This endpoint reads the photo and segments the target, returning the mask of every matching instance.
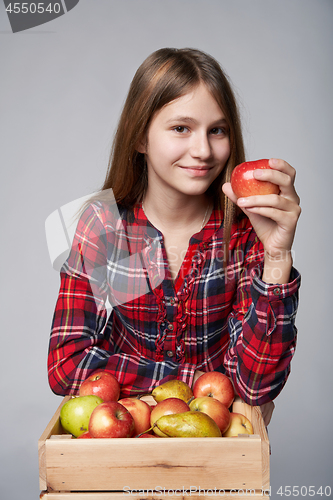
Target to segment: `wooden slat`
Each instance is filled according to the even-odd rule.
[[[256,406],[251,408],[251,421],[253,424],[254,432],[259,434],[261,437],[261,444],[262,450],[261,454],[262,460],[262,486],[263,490],[268,490],[270,486],[270,445],[266,427],[263,419],[260,407]]]
[[[158,486],[170,489],[194,486],[206,489],[215,487],[229,489],[241,486],[249,488],[261,488],[262,481],[261,462],[261,442],[259,438],[251,439],[247,438],[202,438],[199,443],[198,438],[164,438],[153,440],[144,440],[128,439],[107,440],[103,439],[87,440],[47,440],[46,447],[48,472],[47,477],[48,486],[54,490],[123,490],[124,486],[139,489],[154,489]]]

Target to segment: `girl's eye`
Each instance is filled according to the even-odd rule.
[[[189,129],[187,127],[183,126],[178,126],[174,128],[175,131],[179,133],[184,133],[189,131]]]
[[[226,134],[226,130],[224,128],[218,127],[216,127],[211,130],[211,134],[216,135],[223,135],[221,134],[225,135]]]

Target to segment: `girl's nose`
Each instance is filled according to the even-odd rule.
[[[211,146],[209,140],[206,133],[203,133],[199,134],[195,134],[192,139],[191,150],[191,156],[195,158],[206,159],[210,158],[212,154]]]

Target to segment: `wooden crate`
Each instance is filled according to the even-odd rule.
[[[44,500],[177,500],[182,499],[201,500],[208,497],[228,499],[241,498],[269,498],[270,478],[270,446],[266,430],[259,407],[251,407],[237,397],[233,405],[233,411],[241,413],[248,417],[253,424],[254,436],[240,435],[235,438],[215,438],[103,439],[77,440],[64,433],[59,420],[60,408],[69,398],[65,397],[40,438],[39,443],[40,498]]]

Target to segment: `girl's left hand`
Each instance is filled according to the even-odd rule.
[[[296,170],[286,162],[280,159],[270,159],[269,162],[271,169],[262,169],[254,171],[254,177],[259,180],[268,181],[272,182],[278,185],[280,190],[280,194],[250,196],[245,198],[237,198],[232,189],[230,183],[225,183],[222,188],[225,195],[238,205],[249,218],[254,230],[264,246],[265,251],[265,255],[272,259],[281,259],[285,254],[291,250],[296,228],[297,222],[301,212],[300,204],[300,199],[296,192],[294,185]]]

